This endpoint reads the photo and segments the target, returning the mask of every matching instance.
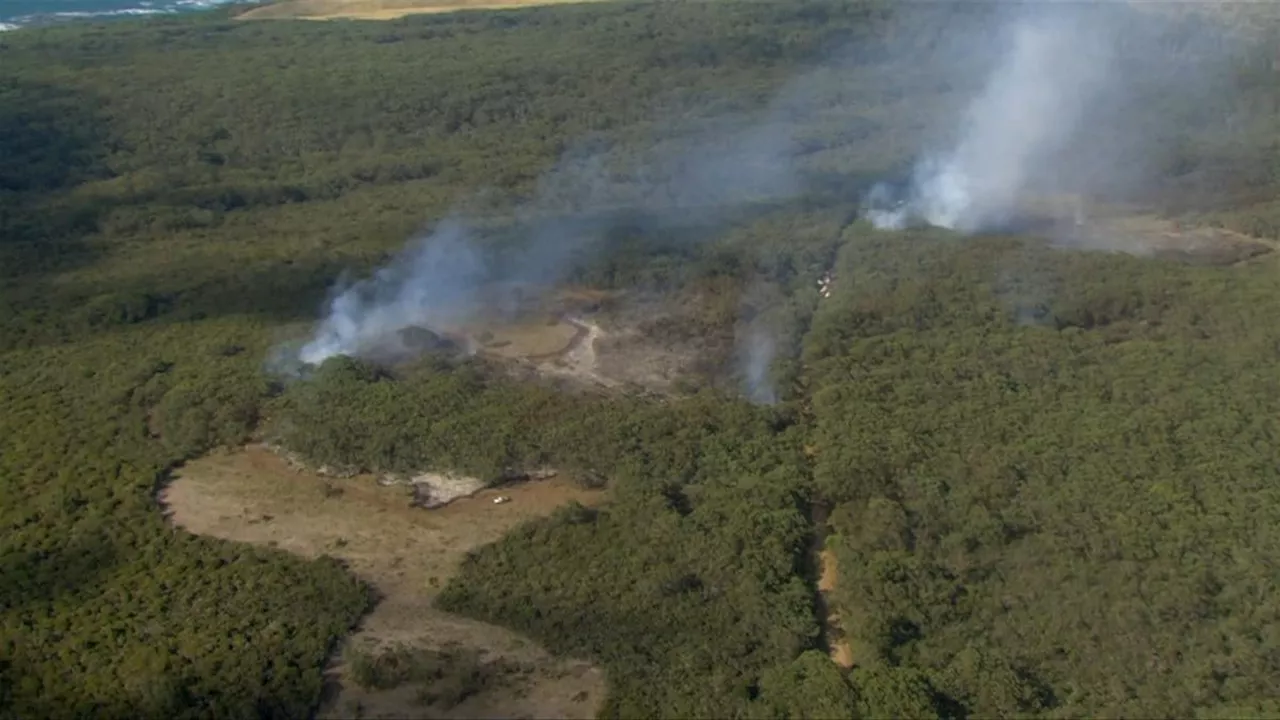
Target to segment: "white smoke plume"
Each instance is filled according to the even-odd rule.
[[[760,323],[753,323],[748,329],[745,337],[740,339],[741,360],[745,392],[748,399],[752,402],[765,405],[774,405],[777,401],[777,393],[770,375],[777,349],[774,335],[767,327]]]
[[[424,238],[416,239],[390,263],[368,279],[336,289],[311,339],[297,351],[278,351],[277,369],[296,368],[298,363],[316,365],[333,356],[385,356],[407,351],[397,333],[408,328],[438,329],[463,322],[480,308],[511,311],[511,299],[478,297],[483,283],[518,283],[535,289],[561,279],[575,256],[596,248],[616,224],[640,222],[663,227],[712,222],[719,214],[746,204],[790,197],[800,190],[790,162],[790,136],[787,127],[767,117],[762,121],[706,131],[693,148],[687,138],[672,148],[659,148],[637,169],[618,170],[615,158],[590,148],[567,153],[541,180],[532,199],[514,209],[513,233],[519,236],[503,253],[485,255],[475,241],[476,224],[457,217],[442,223]]]
[[[1072,135],[1105,76],[1113,41],[1109,31],[1062,12],[1036,13],[1024,9],[1003,31],[1004,56],[966,112],[958,143],[941,157],[924,159],[915,169],[909,196],[893,206],[884,207],[884,189],[877,189],[869,218],[883,229],[900,229],[913,219],[968,233],[1005,221],[1041,165],[1050,162]]]
[[[876,227],[893,230],[920,223],[970,233],[1000,228],[1013,218],[1028,195],[1083,194],[1111,191],[1137,182],[1153,150],[1154,128],[1169,132],[1178,120],[1162,116],[1157,103],[1143,104],[1161,89],[1185,108],[1203,100],[1220,80],[1224,63],[1236,50],[1212,21],[1116,1],[1085,3],[1036,2],[1009,6],[996,14],[994,25],[965,39],[970,53],[985,54],[994,42],[998,57],[960,119],[951,121],[944,151],[927,153],[916,164],[904,188],[881,183],[865,198],[865,215]],[[951,78],[954,73],[944,65],[932,69],[938,78]]]
[[[299,350],[298,357],[303,363],[318,364],[335,355],[357,356],[377,350],[395,351],[402,348],[386,348],[387,343],[398,343],[397,331],[411,326],[434,327],[456,321],[472,310],[476,300],[474,292],[486,272],[483,263],[469,241],[466,226],[451,219],[440,225],[431,236],[407,248],[396,261],[380,270],[371,278],[342,289],[330,301],[327,314],[316,329],[312,339]]]

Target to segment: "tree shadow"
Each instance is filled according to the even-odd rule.
[[[37,281],[0,293],[0,349],[32,348],[72,343],[145,324],[160,325],[195,322],[236,316],[276,324],[319,318],[327,294],[347,267],[335,259],[311,258],[260,263],[252,267],[207,268],[193,263],[170,266],[143,274],[102,292],[103,288],[59,287]]]
[[[63,595],[77,593],[91,585],[116,563],[116,551],[103,537],[90,535],[80,536],[60,547],[11,552],[0,557],[0,610],[12,610],[52,601]]]
[[[47,84],[0,78],[0,189],[0,277],[24,276],[89,263],[95,258],[84,238],[95,231],[102,208],[86,201],[69,201],[66,192],[85,182],[111,177],[106,161],[110,145],[108,122],[98,109],[98,101],[83,93]]]

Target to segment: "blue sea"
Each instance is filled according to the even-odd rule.
[[[0,30],[13,30],[25,26],[63,21],[92,20],[133,16],[163,15],[204,10],[230,3],[236,0],[0,0]]]

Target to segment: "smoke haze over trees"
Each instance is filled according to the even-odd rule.
[[[982,80],[961,113],[934,117],[933,147],[923,148],[903,194],[879,185],[869,197],[871,219],[883,228],[900,228],[914,220],[967,232],[997,229],[1009,222],[1030,195],[1073,193],[1120,203],[1138,199],[1161,180],[1162,160],[1179,138],[1210,125],[1227,126],[1240,119],[1238,105],[1246,99],[1230,90],[1234,70],[1249,56],[1263,54],[1252,36],[1243,35],[1208,15],[1166,13],[1135,2],[1000,4],[981,29],[957,28],[943,52],[922,60],[913,71],[945,83],[973,87],[975,77]],[[911,53],[910,47],[888,51]]]

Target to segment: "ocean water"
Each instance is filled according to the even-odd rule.
[[[105,19],[114,17],[160,15],[205,10],[236,0],[0,0],[0,31],[17,29],[24,26],[64,21]]]

